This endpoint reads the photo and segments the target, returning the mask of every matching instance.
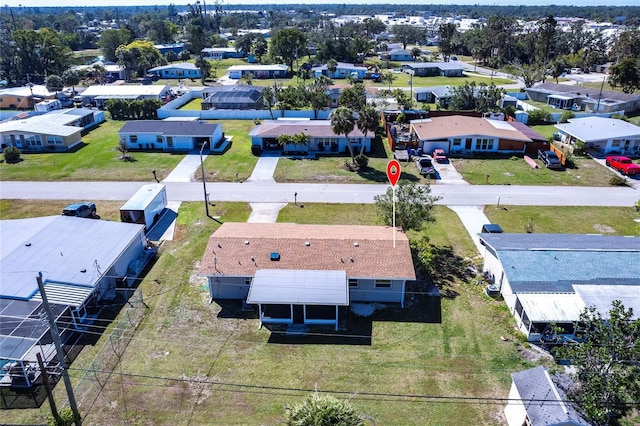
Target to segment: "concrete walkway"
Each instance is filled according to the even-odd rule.
[[[191,150],[166,178],[162,180],[163,183],[172,182],[192,182],[194,173],[200,169],[201,162],[200,153],[198,150]],[[207,157],[209,150],[203,150],[202,162]]]
[[[274,174],[280,157],[280,152],[272,154],[263,153],[258,160],[254,169],[251,176],[247,180],[247,182],[275,182],[273,175]]]
[[[482,226],[485,224],[491,223],[485,215],[483,211],[483,206],[449,206],[449,208],[455,212],[458,216],[468,232],[477,248],[479,253],[484,257],[485,250],[481,244],[477,234],[481,232]]]
[[[289,203],[250,203],[250,205],[252,212],[247,222],[252,223],[276,223],[278,216],[280,210],[285,207]]]

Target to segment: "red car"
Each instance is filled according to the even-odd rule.
[[[632,176],[640,173],[640,165],[633,163],[631,159],[627,157],[621,156],[607,156],[605,161],[606,165],[618,171],[624,175]]]
[[[435,149],[432,154],[432,159],[438,163],[445,163],[448,161],[444,151],[443,149]]]

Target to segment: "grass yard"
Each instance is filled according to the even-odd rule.
[[[64,207],[75,202],[81,202],[85,200],[16,200],[0,199],[0,218],[3,220],[45,216],[61,214]],[[102,220],[120,221],[119,209],[125,203],[121,201],[95,201],[97,212]]]
[[[490,176],[488,183],[502,185],[544,185],[567,186],[609,186],[609,179],[614,176],[613,172],[603,167],[590,158],[575,157],[576,168],[568,168],[563,171],[556,171],[545,168],[540,161],[536,160],[539,166],[538,170],[532,168],[520,157],[516,159],[453,159],[452,161],[457,171],[461,173],[464,179],[471,184],[486,184],[486,175]]]
[[[22,154],[23,161],[16,164],[0,163],[0,175],[3,180],[52,181],[60,180],[77,181],[147,181],[154,179],[150,171],[155,169],[159,180],[165,178],[185,155],[156,152],[130,152],[133,161],[122,161],[117,158],[121,155],[116,149],[118,142],[118,132],[125,122],[108,120],[92,130],[82,138],[83,142],[80,148],[72,152]]]
[[[295,157],[291,158],[283,157],[279,160],[274,177],[277,182],[304,182],[315,183],[319,182],[336,183],[387,183],[386,168],[388,161],[394,157],[389,150],[386,140],[381,139],[381,134],[374,139],[372,152],[366,154],[369,158],[369,164],[366,170],[355,172],[350,171],[345,168],[345,162],[350,162],[349,152],[336,156],[324,156],[313,159]],[[407,163],[401,163],[401,178],[418,183],[428,183],[434,184],[438,181],[420,176],[416,164],[412,161]],[[357,151],[353,154],[358,155]]]
[[[500,208],[493,206],[486,206],[484,210],[485,214],[492,223],[498,223],[507,232],[521,233],[526,231],[527,225],[531,222],[534,233],[568,233],[591,234],[595,233],[607,235],[640,236],[640,224],[634,220],[640,219],[640,214],[633,207],[551,207],[529,206],[504,206]]]
[[[553,133],[557,132],[559,130],[552,124],[548,124],[550,125],[540,125],[530,126],[531,128],[542,136],[548,139],[552,139],[553,137]]]
[[[250,177],[259,158],[251,154],[251,141],[248,135],[249,131],[256,125],[252,120],[209,120],[210,123],[221,124],[224,133],[228,137],[233,137],[231,146],[223,155],[209,155],[204,162],[205,166],[205,172],[207,181],[227,182],[232,181],[243,181]],[[201,179],[200,173],[195,173],[195,179]]]
[[[430,424],[503,424],[502,405],[484,401],[437,400],[426,396],[505,398],[509,391],[511,373],[534,365],[520,354],[523,350],[514,331],[511,317],[501,302],[489,300],[476,284],[454,283],[456,297],[441,299],[441,321],[429,322],[424,316],[432,312],[438,317],[438,309],[419,293],[408,298],[405,309],[394,306],[379,309],[370,317],[359,317],[351,313],[340,335],[332,338],[319,333],[305,338],[287,337],[259,328],[255,314],[242,313],[238,303],[210,304],[205,282],[194,275],[210,234],[218,225],[204,216],[200,203],[183,203],[179,213],[175,239],[162,244],[159,258],[140,285],[148,308],[146,317],[131,340],[120,363],[101,389],[95,381],[93,390],[96,400],[76,394],[86,424],[278,424],[286,404],[297,402],[313,390],[341,392],[340,398],[351,398],[357,411],[372,416],[378,424],[422,425],[428,418]],[[283,210],[280,220],[315,223],[376,223],[372,206],[343,206],[307,205],[303,208],[288,206]],[[465,252],[475,251],[468,235],[453,212],[439,205],[435,211],[438,221],[426,230],[434,244],[451,245]],[[73,383],[77,384],[85,368],[112,351],[107,336],[113,329],[111,324],[97,342],[86,347],[70,368]],[[43,423],[49,411],[45,403],[40,409],[5,411],[3,420],[10,423]],[[223,221],[246,221],[250,211],[245,203],[218,203]],[[65,400],[63,387],[60,383],[54,391],[59,405]],[[392,395],[421,395],[425,398],[415,398]]]
[[[196,97],[178,109],[180,110],[201,111],[202,109],[201,105],[203,100],[201,97]]]

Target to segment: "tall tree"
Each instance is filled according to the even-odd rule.
[[[115,51],[118,58],[118,63],[126,67],[127,73],[136,72],[140,76],[144,76],[149,68],[166,64],[166,61],[151,41],[136,40],[125,46],[121,46]]]
[[[122,45],[127,45],[133,41],[133,36],[130,30],[126,28],[120,29],[112,29],[106,30],[101,33],[98,45],[100,48],[105,59],[109,61],[117,61],[118,59],[116,55],[116,49]]]
[[[351,164],[355,164],[354,153],[348,135],[354,130],[356,122],[351,108],[340,106],[331,112],[330,119],[332,131],[336,134],[340,135],[344,135],[347,141],[346,142],[348,148],[351,156]]]
[[[365,87],[363,83],[357,83],[352,86],[345,88],[341,91],[338,100],[338,104],[345,107],[349,108],[354,111],[359,111],[365,106],[367,102],[366,97],[366,92]]]
[[[78,72],[72,69],[68,69],[63,72],[62,76],[61,76],[65,86],[72,86],[72,90],[75,94],[75,86],[79,84],[80,80],[80,76]]]
[[[588,419],[599,425],[610,425],[617,424],[618,420],[637,407],[640,400],[640,319],[635,319],[632,308],[626,309],[619,300],[614,300],[607,316],[602,314],[592,307],[586,308],[581,315],[579,323],[584,328],[576,333],[577,340],[584,342],[569,344],[559,348],[556,355],[571,360],[578,371],[574,374],[575,386],[568,393],[577,403]]]
[[[451,23],[446,23],[441,25],[438,29],[439,42],[438,47],[440,53],[444,62],[448,62],[450,57],[453,53],[454,43],[454,39],[457,34],[457,30],[455,24]]]
[[[536,48],[539,63],[542,63],[546,70],[546,65],[550,60],[550,58],[554,57],[557,53],[556,49],[557,45],[557,22],[551,14],[546,19],[539,24],[537,32],[537,39]]]
[[[403,231],[412,230],[420,231],[426,223],[436,221],[432,211],[435,203],[440,197],[431,195],[431,189],[429,184],[418,185],[407,180],[400,180],[395,190],[396,202],[395,210],[396,214],[396,226],[400,227]],[[393,196],[394,192],[392,188],[388,188],[385,194],[374,196],[376,210],[379,218],[385,225],[392,226],[393,222]]]
[[[369,131],[370,132],[374,132],[378,129],[380,122],[380,117],[374,106],[367,105],[359,110],[357,121],[357,127],[363,132],[365,139]],[[361,146],[360,155],[364,155],[365,144],[363,143]]]
[[[273,112],[272,111],[276,104],[276,98],[275,94],[274,89],[270,87],[266,87],[262,91],[260,100],[263,106],[268,109],[272,120],[274,119]]]
[[[328,84],[329,86],[330,80],[325,76],[323,75],[318,78],[316,78],[314,82],[311,86],[307,87],[307,100],[310,105],[314,111],[314,119],[317,119],[318,115],[318,111],[325,109],[329,107],[330,98],[327,92]]]
[[[57,93],[63,89],[64,85],[63,79],[60,76],[53,74],[47,77],[45,81],[45,84],[48,91]]]
[[[387,83],[388,83],[388,89],[390,93],[391,91],[391,86],[393,82],[397,78],[395,74],[391,71],[385,71],[382,76],[382,80]]]
[[[406,48],[408,44],[415,44],[419,36],[418,30],[414,26],[408,25],[396,25],[392,27],[391,32],[393,35],[393,40],[403,45],[403,49],[407,49]]]
[[[631,94],[640,89],[640,58],[636,59],[632,58],[626,58],[619,62],[618,64],[611,67],[609,81],[612,87],[620,86],[624,93]]]
[[[271,56],[283,58],[282,59],[293,73],[293,64],[296,59],[306,53],[306,47],[307,39],[306,35],[296,28],[286,28],[279,30],[272,36],[271,43]]]

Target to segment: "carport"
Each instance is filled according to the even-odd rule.
[[[282,324],[311,324],[334,325],[338,330],[338,314],[339,306],[349,306],[349,290],[345,270],[283,270],[264,269],[257,270],[251,283],[246,303],[259,305],[260,327],[263,323]]]

